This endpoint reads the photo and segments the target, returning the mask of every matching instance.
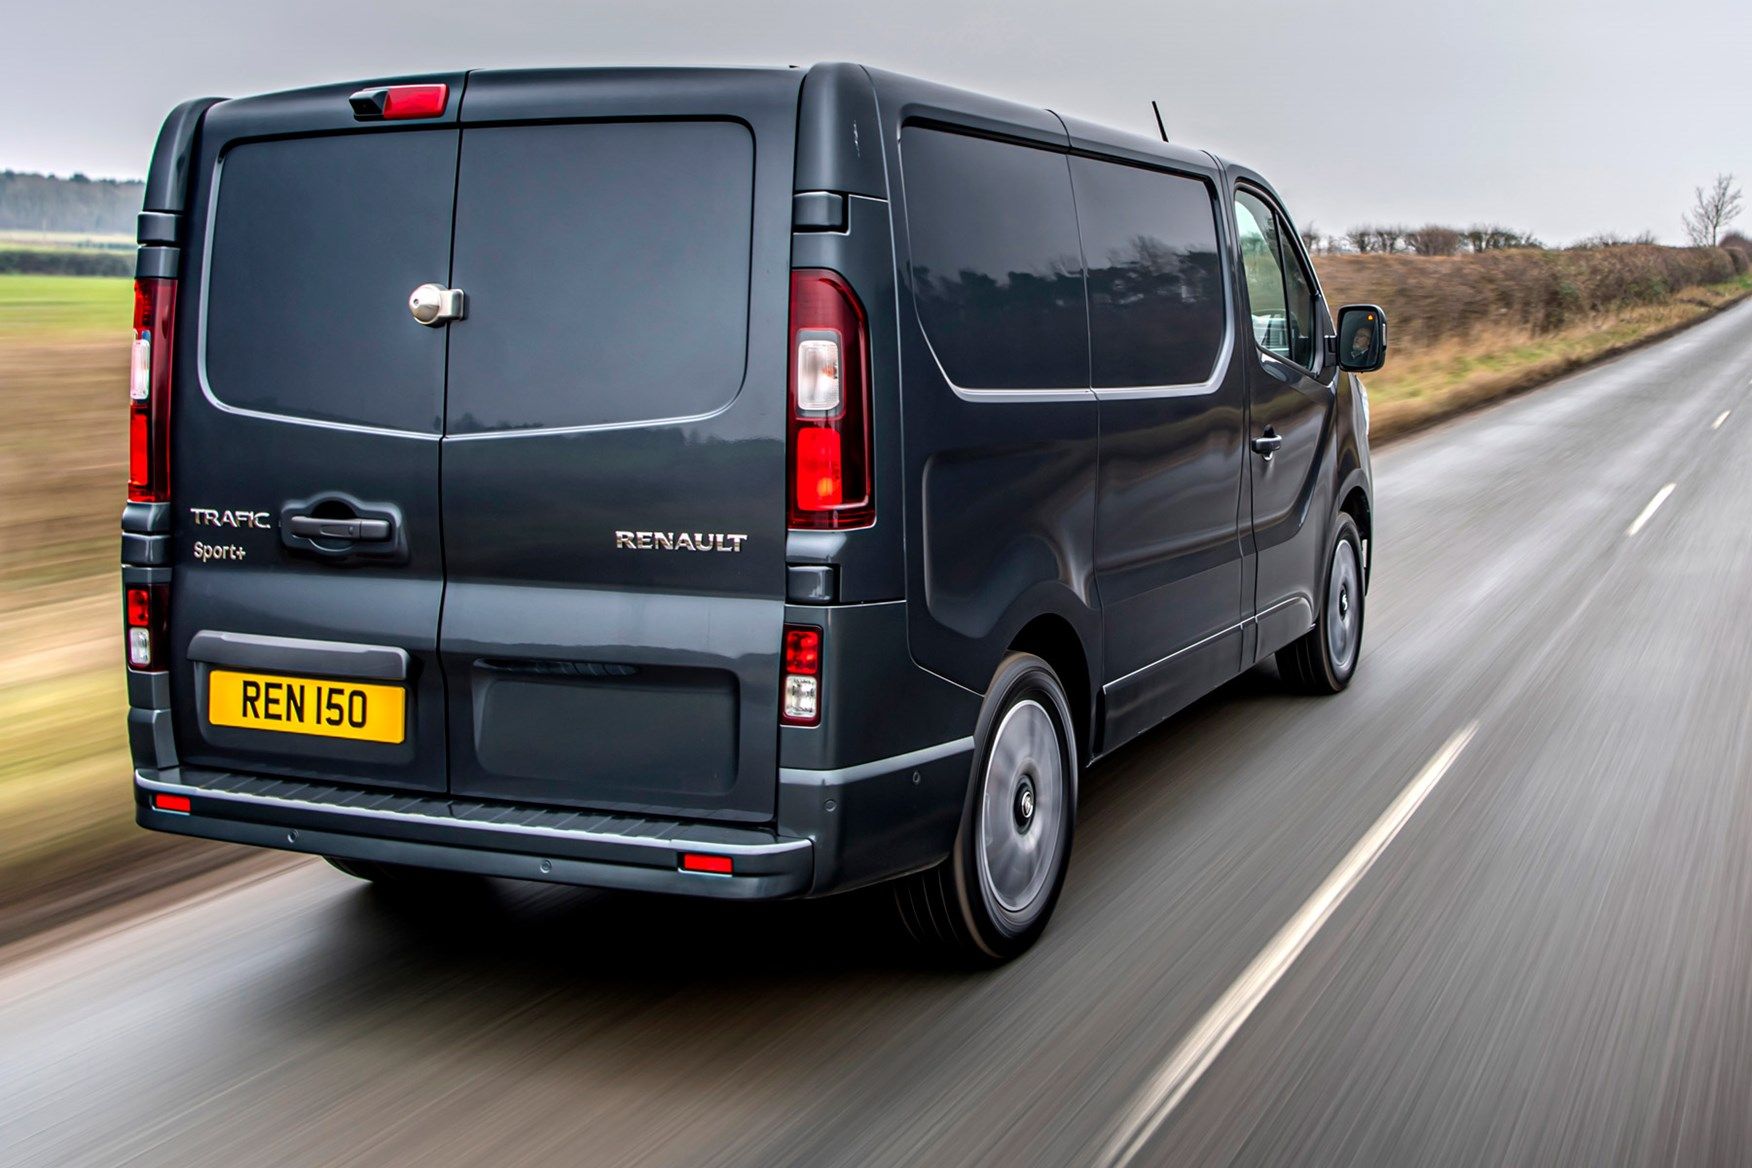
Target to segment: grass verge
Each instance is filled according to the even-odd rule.
[[[1626,308],[1556,332],[1536,333],[1529,329],[1503,326],[1477,330],[1463,338],[1446,338],[1412,351],[1394,349],[1384,370],[1366,377],[1371,407],[1371,432],[1374,442],[1385,442],[1490,403],[1536,387],[1572,371],[1666,337],[1752,295],[1752,275],[1730,281],[1686,289],[1664,303]]]

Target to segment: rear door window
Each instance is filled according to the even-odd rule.
[[[437,433],[443,425],[444,349],[409,315],[408,296],[420,284],[447,279],[458,134],[453,130],[361,134],[254,142],[234,146],[221,160],[207,280],[203,373],[209,392],[224,405],[277,415],[402,431]]]
[[[1211,376],[1223,340],[1227,318],[1218,251],[1216,205],[1211,188],[1199,179],[1079,156],[1071,161],[1084,260],[1087,268],[1093,385],[1099,388],[1195,384]]]
[[[951,381],[964,388],[1019,389],[1088,387],[1087,323],[1084,281],[1067,155],[1049,150],[910,125],[902,132],[902,159],[915,300],[925,335]]]
[[[468,319],[451,330],[448,409],[449,433],[605,426],[705,415],[727,404],[741,389],[746,361],[753,198],[754,139],[743,123],[728,121],[649,121],[465,129],[457,188],[454,282],[468,295]]]

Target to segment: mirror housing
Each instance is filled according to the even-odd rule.
[[[1338,310],[1336,344],[1339,367],[1344,371],[1356,373],[1372,372],[1381,368],[1385,360],[1387,349],[1387,321],[1385,313],[1379,306],[1370,304],[1345,305]]]

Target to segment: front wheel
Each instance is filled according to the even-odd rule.
[[[1315,694],[1335,694],[1346,688],[1354,675],[1360,654],[1365,608],[1362,544],[1358,529],[1352,516],[1341,512],[1335,531],[1323,582],[1321,607],[1313,629],[1278,652],[1276,658],[1281,675],[1292,688]]]
[[[1068,701],[1053,668],[1039,657],[1019,653],[1008,655],[997,671],[977,721],[975,763],[961,825],[951,856],[936,867],[897,882],[895,896],[902,921],[914,939],[973,964],[994,965],[1020,955],[1042,934],[1062,888],[1070,854],[1076,806],[1077,754]]]

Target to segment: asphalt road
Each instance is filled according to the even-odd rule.
[[[924,967],[859,902],[727,907],[511,885],[421,909],[398,904],[314,862],[225,887],[0,965],[0,1161],[9,1164],[1071,1165],[1127,1156],[1134,1164],[1752,1164],[1752,405],[1752,304],[1661,343],[1380,453],[1377,566],[1358,681],[1337,699],[1284,697],[1270,672],[1250,674],[1089,773],[1069,884],[1049,934],[1027,958],[984,976]]]

